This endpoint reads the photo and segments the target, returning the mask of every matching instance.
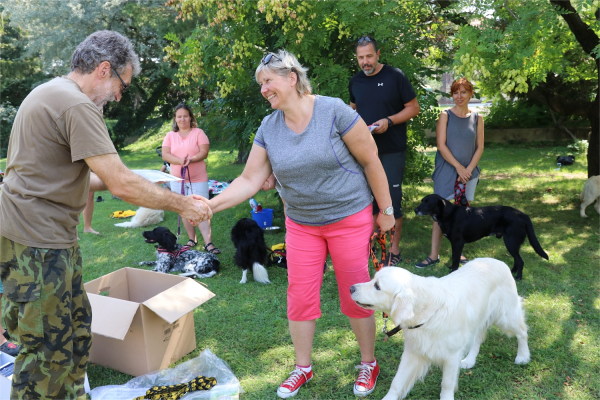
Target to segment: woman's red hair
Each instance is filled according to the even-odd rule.
[[[462,76],[461,78],[454,80],[451,86],[451,91],[450,93],[452,94],[459,90],[460,86],[463,86],[464,88],[472,93],[474,93],[474,89],[473,85],[470,81],[463,77]]]

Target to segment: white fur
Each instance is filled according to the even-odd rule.
[[[129,228],[142,227],[150,225],[155,225],[163,221],[164,215],[164,210],[156,210],[143,207],[140,207],[130,221],[115,224],[115,226]]]
[[[264,266],[256,262],[254,262],[252,268],[253,277],[255,281],[261,283],[265,284],[270,283],[268,276],[268,272]],[[244,273],[246,272],[245,270]]]
[[[401,399],[408,394],[417,380],[423,379],[431,364],[440,366],[443,371],[441,400],[453,399],[458,387],[459,368],[473,368],[481,344],[484,340],[489,326],[495,325],[508,336],[518,336],[518,349],[515,363],[524,364],[530,361],[527,331],[521,299],[518,295],[516,285],[509,268],[505,263],[491,258],[484,258],[471,261],[457,271],[442,278],[416,276],[403,268],[388,267],[381,269],[370,282],[351,286],[353,300],[365,308],[381,310],[387,313],[396,325],[402,327],[405,339],[404,350],[397,373],[384,400]],[[421,324],[418,328],[408,329]]]
[[[584,185],[580,198],[581,200],[580,212],[580,216],[585,218],[587,216],[585,212],[586,207],[596,201],[594,208],[600,215],[600,176],[594,176],[589,178]]]
[[[247,281],[247,270],[243,270],[243,274],[242,279],[240,282],[240,283],[244,283],[244,285]]]

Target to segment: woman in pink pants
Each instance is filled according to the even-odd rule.
[[[368,262],[370,235],[372,231],[372,196],[382,211],[376,220],[382,232],[389,231],[395,224],[386,175],[377,155],[377,148],[367,126],[357,113],[340,99],[312,95],[306,69],[299,63],[294,55],[285,51],[265,55],[254,75],[261,88],[261,93],[276,111],[263,119],[242,175],[232,182],[224,192],[207,202],[214,213],[244,202],[262,188],[266,189],[275,186],[286,203],[288,282],[287,307],[290,331],[296,355],[296,367],[279,387],[277,393],[281,399],[294,396],[303,384],[312,379],[311,353],[316,321],[321,315],[319,294],[323,277],[323,265],[328,254],[331,255],[337,280],[342,312],[347,315],[361,351],[361,363],[354,387],[354,394],[365,397],[374,390],[379,370],[374,354],[375,324],[373,312],[359,307],[351,300],[349,288],[352,284],[369,281]]]

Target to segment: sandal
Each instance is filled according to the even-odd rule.
[[[461,259],[459,263],[462,265],[463,265],[469,262],[470,260],[465,257],[466,258]]]
[[[401,260],[402,262],[402,258],[400,254],[401,253],[395,254],[390,251],[390,254],[387,266],[396,266]]]
[[[439,255],[438,258],[435,260],[434,260],[429,257],[428,257],[422,262],[415,265],[416,268],[422,268],[420,269],[439,263],[440,261]]]
[[[1,345],[0,346],[0,351],[13,357],[17,356],[20,350],[21,346],[18,346],[11,342],[8,341]]]
[[[215,255],[219,254],[222,252],[211,242],[204,246],[204,250]],[[212,249],[208,249],[209,245],[210,247],[212,244],[213,248]]]
[[[5,329],[3,333],[3,336],[7,339],[5,340],[10,340],[11,338],[7,330]]]
[[[186,244],[186,246],[191,247],[195,247],[197,244],[197,242],[191,239],[190,238]]]

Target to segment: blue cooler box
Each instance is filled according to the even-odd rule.
[[[263,209],[262,211],[258,212],[256,212],[252,211],[252,219],[257,222],[258,225],[262,228],[270,227],[272,226],[273,218],[273,209]]]

